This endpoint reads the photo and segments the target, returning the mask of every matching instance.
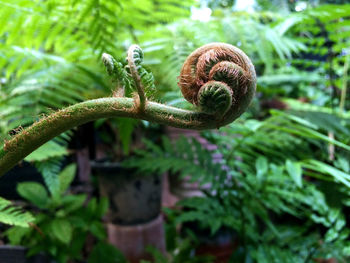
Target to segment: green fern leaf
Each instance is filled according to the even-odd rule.
[[[21,207],[15,206],[10,201],[0,197],[0,222],[2,223],[16,226],[27,227],[30,225],[28,224],[32,222],[36,219],[29,212],[25,211],[23,211]]]

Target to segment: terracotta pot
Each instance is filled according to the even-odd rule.
[[[107,224],[108,236],[109,242],[114,245],[121,250],[127,259],[132,263],[137,263],[143,260],[150,260],[153,258],[144,250],[150,245],[156,248],[164,254],[166,253],[164,233],[163,219],[160,214],[157,218],[147,223],[130,226],[110,224]]]

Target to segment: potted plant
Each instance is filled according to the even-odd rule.
[[[96,147],[96,158],[91,162],[92,172],[97,177],[100,195],[108,198],[110,205],[106,218],[108,235],[109,241],[121,250],[130,262],[138,262],[142,259],[149,259],[149,254],[145,248],[150,245],[165,253],[165,240],[163,228],[163,219],[161,213],[161,204],[162,182],[161,177],[157,174],[138,173],[136,169],[125,168],[122,164],[123,161],[133,155],[134,151],[142,147],[142,137],[151,137],[159,133],[159,127],[150,126],[146,128],[142,123],[127,119],[118,119],[116,120],[107,120],[97,129],[96,136],[97,140]],[[130,129],[129,138],[122,137],[126,129]]]

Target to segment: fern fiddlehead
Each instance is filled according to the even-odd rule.
[[[180,76],[179,85],[184,96],[191,103],[198,106],[201,111],[212,114],[217,118],[218,126],[221,126],[231,122],[244,112],[249,104],[255,91],[256,81],[256,76],[254,68],[249,58],[239,49],[231,45],[222,43],[212,43],[201,47],[193,52],[186,60],[182,68]]]
[[[199,107],[199,111],[193,111],[185,110],[150,101],[145,97],[145,89],[153,86],[153,75],[145,70],[141,65],[143,54],[141,49],[137,46],[132,46],[128,53],[126,70],[123,65],[108,54],[104,54],[102,59],[109,75],[117,82],[119,87],[123,90],[128,86],[134,87],[138,94],[137,98],[125,97],[124,92],[119,92],[116,96],[82,102],[58,111],[42,119],[31,126],[21,131],[9,140],[5,141],[0,150],[0,175],[2,175],[30,153],[51,139],[63,132],[79,125],[101,118],[126,117],[145,120],[175,127],[193,129],[205,129],[218,128],[231,122],[244,112],[252,98],[255,90],[256,78],[254,68],[248,57],[239,49],[230,45],[221,43],[214,43],[203,46],[192,53],[185,62],[181,72],[179,84],[183,94],[186,99]]]

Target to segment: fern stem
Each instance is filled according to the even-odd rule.
[[[344,65],[343,70],[343,86],[341,91],[340,104],[340,108],[341,112],[343,112],[345,108],[346,97],[347,91],[348,74],[350,59],[350,55],[346,56]]]
[[[129,48],[127,58],[128,66],[139,96],[138,99],[119,97],[105,98],[83,102],[58,111],[42,119],[26,129],[21,131],[8,141],[5,140],[4,144],[0,149],[0,177],[33,151],[56,136],[69,129],[100,118],[126,117],[146,120],[179,128],[198,129],[205,129],[218,128],[231,122],[241,115],[247,108],[255,91],[256,81],[256,76],[254,68],[249,58],[239,49],[230,45],[222,43],[213,43],[204,46],[191,54],[188,60],[192,61],[196,55],[204,50],[226,51],[232,56],[232,60],[239,62],[240,67],[225,63],[222,70],[234,68],[232,79],[226,76],[223,80],[227,79],[239,83],[233,87],[239,95],[232,100],[231,96],[233,92],[224,90],[223,95],[230,96],[229,100],[220,101],[220,89],[208,89],[210,96],[204,96],[208,106],[204,102],[199,105],[208,109],[204,112],[199,112],[184,110],[153,102],[146,101],[142,76],[144,76],[141,65],[143,58],[143,52],[139,46],[133,45]],[[120,62],[115,61],[111,55],[103,54],[102,59],[109,75],[121,82],[125,82],[125,73]],[[242,75],[235,71],[238,67],[244,69],[248,72],[248,81],[239,82]],[[220,104],[224,104],[224,110],[220,110],[220,115],[216,109],[216,104],[212,103],[211,99]],[[188,82],[184,81],[187,74],[182,73],[182,83],[188,88]],[[208,64],[203,56],[202,67]],[[185,62],[184,66],[185,70],[191,63]],[[223,81],[218,87],[225,85]]]
[[[144,110],[146,99],[143,86],[141,82],[141,78],[137,69],[137,64],[134,57],[136,52],[142,52],[139,46],[135,45],[133,45],[129,48],[128,53],[128,63],[130,70],[130,72],[135,83],[136,88],[139,96],[139,110],[142,111]],[[136,55],[140,56],[140,53]],[[141,63],[141,61],[138,62]]]
[[[196,129],[209,129],[219,127],[229,122],[219,123],[210,115],[204,113],[185,110],[153,102],[148,102],[145,106],[144,111],[139,111],[134,99],[130,98],[112,97],[114,98],[106,98],[91,100],[74,105],[56,112],[42,119],[31,126],[23,130],[4,143],[0,150],[0,175],[2,175],[14,166],[33,151],[56,136],[69,129],[100,118],[127,117],[141,119],[181,128]]]

